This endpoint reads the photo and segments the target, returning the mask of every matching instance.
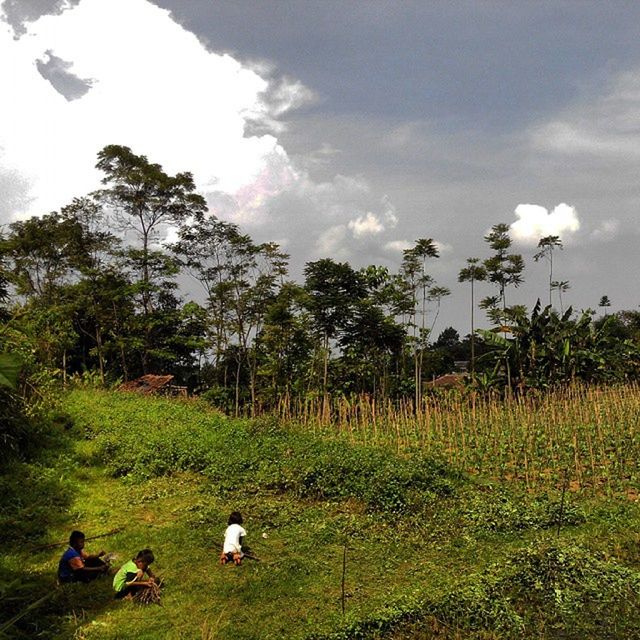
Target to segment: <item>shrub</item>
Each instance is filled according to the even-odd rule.
[[[463,519],[477,529],[499,533],[513,532],[528,529],[546,529],[554,527],[560,524],[564,526],[575,526],[585,522],[586,518],[582,509],[573,503],[566,501],[561,511],[559,498],[543,494],[533,497],[527,495],[511,494],[504,490],[498,489],[489,493],[485,492],[468,496],[465,500],[462,515]]]
[[[463,585],[436,599],[413,594],[399,602],[389,604],[370,618],[349,624],[339,631],[325,635],[312,635],[308,640],[350,640],[385,637],[412,638],[432,637],[430,630],[434,621],[449,633],[446,637],[495,637],[513,639],[527,637],[583,640],[583,638],[616,639],[640,637],[640,620],[637,615],[640,605],[640,574],[626,567],[603,560],[583,548],[573,545],[560,546],[540,544],[515,553],[504,565],[496,565],[479,575],[473,576]]]
[[[114,476],[132,475],[141,479],[184,471],[195,471],[207,475],[223,494],[241,489],[246,493],[269,492],[290,492],[299,497],[322,500],[360,499],[371,509],[391,514],[417,512],[434,497],[448,495],[455,488],[456,478],[446,467],[417,453],[401,458],[390,451],[349,444],[341,440],[323,440],[312,435],[287,430],[270,421],[235,420],[209,410],[203,404],[144,398],[122,394],[86,394],[76,391],[71,394],[69,405],[79,422],[95,440],[98,457]]]

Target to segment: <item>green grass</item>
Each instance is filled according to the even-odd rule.
[[[114,601],[108,581],[56,591],[48,602],[10,628],[13,637],[117,639],[130,637],[154,639],[403,638],[453,637],[589,637],[592,619],[607,620],[607,611],[617,622],[594,637],[633,637],[635,615],[624,607],[636,607],[639,581],[640,511],[636,502],[567,496],[561,534],[557,536],[560,496],[556,493],[527,494],[463,475],[416,452],[400,457],[386,449],[354,446],[280,427],[272,422],[233,421],[197,403],[93,391],[73,391],[63,401],[75,424],[40,460],[16,464],[3,481],[18,496],[21,487],[11,477],[33,478],[24,482],[19,509],[4,502],[0,516],[18,530],[13,542],[7,537],[0,567],[0,591],[0,610],[5,615],[52,590],[57,560],[64,547],[31,551],[35,544],[63,540],[77,527],[90,536],[121,527],[121,533],[88,543],[89,551],[103,548],[118,554],[117,565],[148,545],[157,555],[155,570],[166,580],[162,607]],[[243,512],[250,546],[261,562],[246,560],[241,567],[219,566],[217,558],[229,511]],[[342,612],[342,561],[346,544],[345,616]]]

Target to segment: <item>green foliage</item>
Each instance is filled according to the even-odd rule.
[[[309,640],[355,640],[384,637],[421,638],[428,629],[441,628],[447,638],[484,637],[490,632],[501,638],[537,637],[542,639],[625,638],[636,637],[640,631],[640,620],[635,613],[640,605],[640,574],[618,564],[606,561],[576,545],[548,545],[543,543],[531,546],[514,554],[503,564],[495,565],[481,574],[472,576],[462,585],[437,598],[416,594],[399,602],[391,603],[373,617],[351,623],[341,630],[330,634],[309,636]]]
[[[584,313],[577,319],[572,318],[571,308],[560,317],[549,305],[542,310],[539,299],[529,318],[522,314],[515,316],[513,325],[509,329],[513,337],[507,338],[491,331],[480,331],[486,343],[493,346],[494,350],[484,355],[483,361],[492,363],[494,370],[494,379],[498,386],[517,388],[535,387],[540,388],[554,385],[573,380],[581,380],[589,382],[609,382],[637,375],[640,364],[640,350],[632,341],[619,339],[609,331],[610,323],[606,322],[594,327],[590,314]]]
[[[305,288],[308,293],[307,304],[316,329],[326,340],[337,337],[347,324],[350,315],[357,300],[365,296],[366,291],[363,279],[348,263],[337,263],[328,258],[306,264],[305,271]]]
[[[0,354],[0,471],[3,464],[10,460],[28,459],[50,443],[51,427],[51,413],[56,405],[50,375],[35,363],[15,353]]]
[[[0,353],[0,387],[15,389],[17,384],[19,374],[22,364],[19,358],[12,354],[8,353]]]
[[[513,532],[529,529],[547,529],[558,526],[574,526],[584,523],[586,519],[583,509],[578,505],[567,500],[561,509],[559,496],[550,497],[547,493],[535,496],[519,495],[503,490],[471,494],[465,498],[461,515],[464,521],[477,529],[500,533]]]
[[[89,394],[76,391],[71,394],[70,403],[74,417],[95,439],[97,455],[114,476],[146,478],[184,471],[197,471],[207,475],[221,493],[269,491],[277,493],[286,492],[302,498],[328,500],[359,499],[371,510],[392,514],[417,514],[435,497],[452,494],[457,480],[447,468],[418,453],[401,458],[390,452],[370,447],[351,445],[344,441],[326,441],[310,435],[288,431],[268,421],[255,423],[230,419],[203,409],[202,405],[120,395]]]
[[[574,546],[551,545],[525,549],[514,556],[506,566],[506,576],[496,584],[504,595],[524,609],[521,614],[526,626],[530,629],[551,635],[562,633],[564,637],[572,638],[597,637],[632,637],[640,632],[640,620],[631,613],[640,607],[640,574],[622,566],[604,560],[582,548]]]
[[[22,545],[42,538],[53,524],[58,524],[66,518],[65,510],[71,501],[72,485],[64,476],[60,467],[52,466],[46,462],[13,462],[3,465],[0,477],[0,542],[4,545]]]
[[[23,403],[19,396],[6,386],[0,386],[0,438],[2,442],[0,460],[15,456],[18,452],[24,448],[25,444],[28,440],[30,423],[24,412],[24,408]]]
[[[305,438],[301,443],[300,449],[293,454],[294,478],[294,491],[302,497],[309,496],[324,499],[330,499],[354,497],[361,499],[372,509],[388,513],[408,515],[418,512],[435,497],[449,495],[454,487],[451,476],[443,466],[419,455],[403,459],[382,450],[361,446],[348,445],[342,442],[309,441]]]
[[[503,222],[493,226],[490,233],[484,239],[494,251],[494,254],[482,263],[486,272],[486,279],[498,287],[498,295],[485,297],[480,305],[488,311],[488,316],[496,325],[506,320],[505,315],[507,310],[506,301],[506,287],[511,286],[518,287],[523,281],[522,274],[525,266],[521,254],[509,254],[508,250],[512,243],[509,233],[509,226]]]

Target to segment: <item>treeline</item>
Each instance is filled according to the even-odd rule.
[[[631,311],[606,316],[593,323],[590,312],[578,316],[562,309],[562,295],[570,285],[553,277],[553,257],[563,245],[557,236],[541,238],[536,258],[549,264],[549,305],[532,310],[507,304],[507,291],[523,282],[524,259],[512,252],[508,224],[496,224],[485,239],[490,255],[486,259],[469,258],[457,278],[469,286],[472,333],[462,339],[452,327],[435,338],[433,331],[441,304],[451,291],[437,284],[429,273],[429,262],[439,257],[437,244],[432,239],[419,239],[405,252],[397,274],[376,264],[360,269],[327,258],[305,264],[303,284],[293,282],[288,273],[288,257],[275,242],[258,244],[235,225],[210,216],[189,172],[169,176],[162,167],[122,146],[110,145],[99,152],[97,166],[103,173],[103,189],[77,199],[58,212],[10,224],[0,237],[0,351],[10,351],[65,380],[76,374],[93,375],[103,383],[132,379],[147,373],[172,373],[178,382],[230,409],[275,403],[279,398],[338,393],[366,393],[384,397],[413,396],[419,403],[426,381],[453,369],[455,361],[465,361],[477,384],[484,386],[542,386],[576,378],[598,381],[638,376],[640,313]],[[487,280],[496,292],[479,303],[495,326],[495,331],[474,331],[475,282]],[[200,284],[203,294],[195,300],[184,299],[177,282],[186,274]],[[552,307],[554,292],[560,304],[560,313]],[[169,229],[175,242],[164,242]]]

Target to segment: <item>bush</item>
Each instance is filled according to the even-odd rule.
[[[352,623],[341,630],[327,635],[313,635],[308,640],[351,640],[382,637],[415,638],[431,637],[434,624],[446,630],[445,637],[497,637],[506,639],[537,638],[580,640],[585,638],[623,639],[640,637],[640,620],[637,615],[640,605],[640,574],[626,567],[603,560],[583,548],[573,545],[560,546],[540,544],[516,553],[503,565],[496,565],[482,574],[473,577],[465,584],[436,599],[414,594],[396,603],[392,603],[372,617]]]
[[[252,421],[232,419],[211,411],[204,404],[145,398],[126,394],[86,394],[76,390],[71,394],[69,405],[77,420],[95,440],[98,457],[114,476],[132,475],[138,478],[147,478],[182,471],[194,471],[207,475],[223,494],[242,489],[244,493],[271,492],[290,492],[299,497],[322,500],[360,499],[371,509],[387,513],[415,513],[434,497],[451,494],[457,479],[445,466],[418,454],[402,458],[388,451],[336,441],[325,441],[308,434],[288,431],[269,421]]]
[[[489,493],[485,492],[469,496],[465,499],[462,518],[476,529],[499,533],[513,532],[528,529],[546,529],[554,527],[560,524],[564,526],[574,526],[584,523],[586,518],[582,509],[578,506],[566,500],[561,514],[560,499],[543,494],[533,497],[526,495],[513,495],[504,490],[497,489]]]

